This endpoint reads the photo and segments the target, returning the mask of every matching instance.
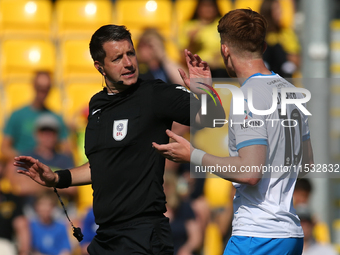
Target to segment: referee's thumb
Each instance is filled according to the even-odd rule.
[[[171,130],[167,129],[166,132],[166,133],[169,137],[170,138],[177,142],[181,139],[181,136],[177,135],[173,132]]]

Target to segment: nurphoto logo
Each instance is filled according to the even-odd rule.
[[[227,89],[231,92],[233,100],[233,110],[232,115],[244,115],[246,111],[244,105],[246,101],[249,110],[252,116],[254,114],[259,116],[264,115],[268,115],[272,113],[277,109],[278,105],[281,105],[280,112],[280,119],[271,119],[272,124],[276,121],[281,121],[283,126],[287,127],[292,126],[292,127],[297,125],[297,122],[294,117],[290,118],[282,119],[282,116],[287,116],[287,105],[292,104],[296,106],[304,115],[310,116],[312,115],[306,108],[303,104],[308,102],[311,98],[311,94],[310,91],[304,88],[288,87],[284,87],[279,90],[275,87],[273,88],[272,95],[272,106],[268,109],[264,110],[255,109],[253,101],[253,91],[251,87],[248,90],[247,100],[246,100],[242,90],[238,87],[234,85],[228,84],[216,84],[215,88]],[[201,98],[201,114],[206,116],[207,112],[207,95],[202,93]],[[228,123],[228,120],[222,119],[214,119],[214,126]],[[297,98],[296,93],[300,93],[306,95],[302,98]],[[258,120],[260,124],[255,126],[261,126],[264,124],[262,120]],[[213,96],[204,89],[203,90],[210,96],[214,99]],[[220,101],[220,99],[216,91],[214,89],[213,91],[218,97]],[[250,125],[256,120],[252,119]],[[239,123],[233,123],[236,124],[241,124]],[[214,101],[216,106],[215,99]],[[287,96],[280,96],[285,95]]]

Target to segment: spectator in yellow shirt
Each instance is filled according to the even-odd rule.
[[[224,67],[223,62],[220,56],[220,38],[216,28],[217,28],[218,22],[221,16],[216,0],[198,0],[193,16],[190,21],[184,23],[180,30],[179,39],[179,44],[181,49],[187,49],[193,53],[197,54],[209,64],[213,77],[228,77]]]

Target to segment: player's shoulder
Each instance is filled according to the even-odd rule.
[[[266,90],[273,90],[271,89],[275,87],[278,89],[289,87],[295,87],[295,86],[284,78],[277,74],[273,72],[272,73],[271,75],[266,75],[256,74],[250,77],[242,84],[241,89],[242,90],[244,91],[250,89],[248,88],[253,88],[257,91]]]

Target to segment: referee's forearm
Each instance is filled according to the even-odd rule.
[[[71,186],[77,186],[90,184],[92,183],[91,176],[90,166],[88,162],[85,164],[75,168],[71,169],[70,170],[72,178],[72,181]]]

